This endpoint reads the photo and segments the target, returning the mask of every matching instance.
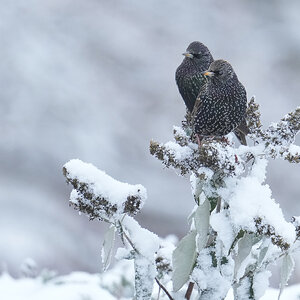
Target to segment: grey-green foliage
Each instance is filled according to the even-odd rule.
[[[286,284],[294,267],[292,256],[300,239],[300,218],[294,218],[292,223],[285,221],[281,210],[272,198],[270,188],[264,184],[267,160],[280,158],[293,163],[300,163],[300,147],[293,144],[296,136],[300,129],[300,107],[284,117],[277,123],[270,125],[267,129],[263,129],[260,120],[259,108],[252,97],[249,103],[247,114],[247,120],[250,131],[249,137],[254,141],[254,146],[238,147],[225,140],[211,139],[205,140],[199,149],[191,130],[185,121],[182,128],[174,127],[174,141],[164,144],[152,141],[150,145],[150,152],[166,166],[179,170],[182,175],[190,174],[193,195],[196,205],[189,218],[190,229],[186,236],[178,243],[176,248],[163,243],[156,235],[141,227],[130,215],[134,215],[141,209],[146,193],[141,185],[130,189],[130,195],[125,191],[122,196],[123,201],[111,201],[110,194],[102,191],[101,182],[95,182],[92,177],[84,181],[85,176],[76,177],[69,163],[64,166],[64,174],[74,189],[71,195],[71,204],[75,209],[87,214],[90,219],[97,219],[110,223],[110,228],[105,237],[102,254],[104,269],[108,267],[113,251],[115,232],[120,236],[125,248],[119,252],[119,258],[133,260],[135,273],[134,299],[147,300],[153,296],[153,285],[155,281],[160,285],[161,299],[181,299],[189,286],[186,298],[190,298],[202,300],[210,299],[223,300],[232,287],[235,300],[259,299],[267,287],[270,274],[266,267],[283,257],[281,276],[281,291]],[[261,202],[256,202],[255,197],[261,197]],[[127,185],[118,183],[122,188]],[[275,222],[272,214],[276,215]]]
[[[233,288],[235,299],[260,299],[268,285],[269,272],[265,269],[284,255],[281,280],[281,289],[285,285],[293,268],[291,255],[296,249],[299,237],[299,225],[286,222],[283,217],[280,210],[272,199],[267,198],[271,205],[255,212],[251,212],[251,206],[248,206],[251,219],[242,223],[238,221],[239,211],[232,212],[234,205],[231,198],[237,194],[241,197],[238,201],[252,201],[250,197],[236,192],[240,186],[245,186],[245,182],[253,186],[253,190],[269,193],[264,184],[264,175],[267,159],[281,158],[293,163],[298,163],[300,156],[300,147],[293,144],[296,136],[300,129],[300,107],[284,117],[278,123],[270,125],[267,129],[263,129],[260,120],[259,108],[252,97],[249,103],[247,114],[250,131],[249,137],[254,141],[254,146],[236,148],[232,144],[225,141],[208,140],[203,142],[199,150],[186,121],[183,128],[174,127],[174,142],[163,144],[152,141],[150,147],[151,154],[158,158],[165,166],[179,170],[182,175],[191,174],[192,191],[197,206],[189,217],[192,232],[187,237],[191,237],[195,230],[198,234],[194,234],[197,247],[197,258],[192,272],[186,282],[193,281],[198,288],[198,299],[224,299],[229,289]],[[184,269],[185,263],[187,270],[191,263],[191,255],[181,255],[182,259],[173,261],[173,269],[176,275],[178,269]],[[263,211],[275,209],[280,220],[277,225],[270,216]],[[205,213],[200,209],[205,203],[209,203],[210,209]],[[246,207],[240,206],[240,215],[247,215]],[[186,237],[179,244],[174,254],[182,247]],[[280,227],[282,223],[288,229],[289,235]],[[247,187],[246,191],[251,193],[251,188]],[[189,238],[189,246],[194,244]],[[174,284],[177,288],[177,276]],[[178,150],[181,155],[177,155]]]

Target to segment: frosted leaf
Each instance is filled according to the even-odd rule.
[[[135,276],[135,300],[150,300],[153,288],[154,281],[156,274],[156,267],[154,263],[155,262],[151,262],[146,258],[138,255],[134,260]]]
[[[237,255],[234,259],[235,263],[234,270],[234,278],[242,276],[242,274],[239,275],[241,276],[237,276],[241,266],[244,260],[247,258],[251,251],[253,245],[258,242],[257,238],[252,234],[249,234],[247,233],[239,240],[238,245],[238,250]]]
[[[257,259],[257,263],[258,267],[260,267],[265,258],[268,251],[270,247],[270,241],[265,238],[264,237],[263,241],[258,250],[259,250],[258,258]]]
[[[230,221],[230,218],[228,218],[228,214],[226,210],[224,210],[219,213],[215,214],[214,214],[210,217],[210,221],[212,228],[216,231],[218,235],[218,239],[220,239],[221,240],[224,247],[224,251],[228,253],[228,252],[232,246],[235,239],[235,235],[233,229],[233,227]]]
[[[271,272],[268,270],[264,270],[260,272],[258,272],[256,273],[253,279],[253,290],[255,298],[256,299],[261,299],[261,298],[265,293],[269,285],[269,279],[271,276]]]
[[[178,244],[172,255],[173,274],[172,275],[173,289],[176,293],[188,280],[196,260],[196,243],[195,239],[198,232],[194,230],[187,234]]]
[[[203,204],[199,205],[195,212],[194,216],[195,226],[196,229],[198,234],[197,237],[197,250],[199,251],[203,248],[204,248],[207,242],[207,236],[209,229],[210,208],[210,203],[207,199]]]
[[[283,257],[280,275],[280,290],[278,298],[278,300],[280,299],[282,292],[288,281],[291,275],[295,265],[294,260],[290,254],[288,254]]]
[[[124,213],[134,215],[142,208],[147,196],[145,188],[141,184],[132,185],[118,181],[108,175],[103,171],[98,169],[91,164],[82,162],[78,159],[73,159],[64,165],[63,170],[64,175],[67,179],[67,182],[72,184],[74,189],[71,193],[70,202],[76,210],[80,211],[88,215],[90,219],[95,219],[95,218],[107,220],[118,219],[120,215]]]
[[[133,243],[136,250],[143,256],[147,258],[152,261],[154,261],[154,256],[155,254],[158,250],[160,241],[157,235],[146,229],[141,227],[136,220],[129,216],[126,216],[122,222],[122,225],[124,228],[129,234],[130,239],[132,243]]]
[[[101,254],[102,254],[102,258],[103,270],[106,271],[110,264],[115,240],[115,232],[116,230],[114,225],[111,225],[105,235],[104,238]]]

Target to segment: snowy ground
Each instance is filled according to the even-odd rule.
[[[54,278],[44,282],[42,278],[33,279],[31,278],[15,279],[7,274],[3,274],[0,277],[0,292],[1,300],[87,300],[109,300],[132,299],[132,291],[130,287],[125,287],[122,289],[114,272],[109,272],[103,275],[80,272],[74,272],[68,275]],[[281,300],[298,300],[300,296],[300,285],[294,285],[286,288],[283,292]],[[269,289],[261,299],[262,300],[272,300],[277,299],[279,291],[275,289]],[[227,296],[226,300],[230,300],[233,299],[231,293]]]
[[[95,164],[119,180],[134,184],[141,183],[147,188],[149,200],[139,218],[144,226],[163,236],[172,233],[183,235],[187,230],[186,216],[194,204],[188,181],[165,170],[148,153],[150,138],[164,141],[170,138],[173,124],[180,124],[184,111],[184,106],[176,87],[174,77],[175,70],[182,60],[181,54],[191,40],[202,40],[211,50],[215,58],[225,58],[231,62],[247,90],[249,97],[254,94],[261,105],[264,123],[276,120],[299,104],[300,48],[299,21],[299,1],[250,1],[229,0],[225,2],[194,0],[186,3],[179,0],[157,1],[130,0],[125,2],[98,0],[48,0],[44,1],[30,0],[25,2],[2,0],[0,6],[1,63],[0,67],[1,97],[0,122],[0,188],[1,192],[0,231],[0,270],[4,262],[10,272],[16,276],[19,264],[28,256],[34,257],[42,267],[48,267],[69,274],[72,270],[99,271],[99,255],[103,226],[77,215],[68,205],[69,188],[65,184],[61,171],[62,165],[71,158],[78,158]],[[275,198],[282,206],[286,215],[299,214],[299,166],[289,166],[284,162],[269,165],[270,182]]]

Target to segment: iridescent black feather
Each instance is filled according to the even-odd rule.
[[[210,64],[214,60],[208,48],[203,44],[199,42],[195,41],[190,44],[187,49],[185,53],[184,52],[185,57],[183,61],[177,69],[175,77],[178,88],[181,95],[189,111],[192,112],[194,107],[195,102],[201,88],[201,87],[205,82],[205,78],[201,73],[206,70],[207,70]]]
[[[213,61],[213,58],[208,48],[203,44],[199,42],[195,41],[190,44],[187,49],[185,53],[182,54],[186,56],[183,61],[177,69],[175,78],[180,93],[184,101],[187,108],[190,113],[193,111],[196,100],[201,88],[206,82],[202,72],[208,69],[210,65]],[[245,136],[249,133],[249,130],[246,123],[246,119],[244,118],[241,123],[234,131],[235,135],[242,144],[247,145]]]
[[[207,72],[203,75],[207,77],[207,81],[202,87],[198,96],[196,102],[193,112],[193,121],[195,133],[200,137],[207,136],[223,136],[235,130],[240,125],[241,129],[244,125],[246,131],[247,127],[245,121],[247,101],[246,91],[244,87],[239,81],[231,65],[227,62],[223,60],[215,60],[210,66]],[[243,128],[237,132],[243,134]]]

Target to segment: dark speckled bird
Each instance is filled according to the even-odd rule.
[[[202,87],[198,96],[196,102],[193,112],[193,122],[194,128],[200,146],[203,137],[208,136],[224,136],[241,126],[245,121],[247,102],[246,90],[240,82],[231,65],[227,61],[221,60],[213,61],[206,72],[201,73],[208,79]],[[245,123],[246,130],[248,129]]]
[[[195,102],[198,95],[201,87],[205,82],[205,78],[201,73],[209,68],[209,65],[213,62],[213,58],[208,48],[203,44],[197,41],[191,43],[183,54],[185,57],[183,61],[177,69],[175,77],[178,88],[181,95],[189,111],[192,112],[194,107]]]
[[[191,43],[183,54],[185,57],[183,61],[177,69],[175,78],[180,93],[184,101],[189,112],[192,113],[196,100],[201,88],[205,84],[206,80],[202,74],[202,72],[208,69],[210,65],[214,60],[208,48],[203,44],[197,41]],[[243,145],[247,145],[245,136],[249,133],[249,130],[246,123],[246,119],[244,118],[237,128],[233,130],[235,134],[238,139]]]

